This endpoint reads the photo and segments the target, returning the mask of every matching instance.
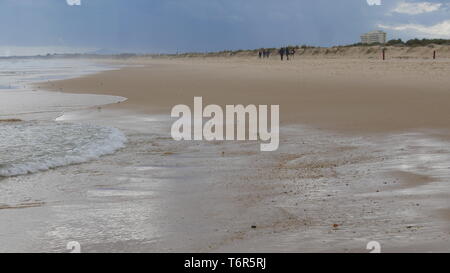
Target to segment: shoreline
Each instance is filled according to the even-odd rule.
[[[25,207],[12,214],[2,214],[1,224],[16,219],[27,219],[20,229],[33,229],[44,241],[34,251],[60,251],[68,240],[79,240],[86,252],[134,251],[142,252],[366,252],[366,242],[380,240],[385,251],[448,251],[446,235],[449,222],[447,211],[448,190],[443,182],[450,174],[445,167],[448,145],[445,132],[441,141],[426,131],[414,133],[408,125],[396,131],[391,128],[403,119],[364,130],[363,124],[350,126],[341,120],[347,117],[332,117],[338,126],[331,126],[326,122],[330,114],[353,105],[355,101],[344,103],[345,99],[358,94],[355,90],[347,92],[338,85],[339,94],[328,98],[338,83],[330,71],[320,72],[324,66],[348,66],[348,62],[319,64],[308,75],[304,69],[290,70],[301,63],[280,64],[276,63],[263,64],[250,60],[243,63],[215,64],[200,62],[155,62],[146,67],[122,69],[69,80],[52,82],[59,91],[120,95],[130,98],[127,102],[94,109],[87,109],[69,113],[64,117],[70,122],[84,122],[115,126],[125,131],[130,141],[122,151],[93,162],[59,168],[45,172],[3,180],[3,189],[18,193],[18,201],[9,201],[9,207]],[[258,151],[259,142],[174,142],[170,136],[170,107],[180,102],[188,104],[197,90],[205,94],[206,103],[271,103],[272,98],[285,104],[289,113],[283,117],[280,151],[264,154]],[[289,102],[299,87],[312,89],[299,94],[310,99],[297,107],[297,101]],[[341,104],[322,116],[316,116],[324,109],[318,104],[335,100]],[[355,109],[364,115],[359,119],[370,118],[373,110]],[[447,97],[445,90],[438,88],[431,93]],[[27,198],[42,206],[27,208]],[[35,227],[31,223],[38,220],[50,225]],[[0,230],[12,231],[13,227],[0,225]],[[271,93],[278,87],[286,93]],[[316,94],[323,87],[329,88],[322,94]],[[427,96],[416,90],[415,97]],[[319,82],[324,74],[329,82]],[[375,105],[385,104],[386,100],[380,99]],[[26,185],[34,185],[33,195]],[[387,82],[391,88],[400,82]],[[427,74],[420,79],[428,84]],[[356,73],[357,68],[342,75]],[[366,78],[359,78],[353,87]],[[376,90],[377,85],[365,91]],[[376,124],[377,118],[369,122]]]
[[[46,61],[29,59],[22,63],[12,60],[6,60],[0,61],[3,65],[0,71],[0,113],[0,119],[42,120],[51,120],[57,117],[58,114],[77,109],[99,105],[119,102],[123,100],[123,97],[116,97],[101,95],[84,94],[86,95],[61,93],[58,89],[51,92],[43,89],[40,85],[49,84],[52,80],[78,78],[84,75],[96,73],[107,70],[118,69],[118,65],[101,63],[94,63],[83,60],[66,59],[48,60]]]

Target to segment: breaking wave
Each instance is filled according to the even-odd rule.
[[[126,142],[126,137],[121,131],[115,128],[83,124],[76,124],[60,122],[21,122],[17,123],[10,123],[0,124],[0,176],[7,177],[34,173],[40,171],[45,171],[53,168],[82,163],[97,159],[104,155],[112,154],[119,149],[124,147]]]

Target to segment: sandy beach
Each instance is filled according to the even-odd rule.
[[[119,107],[145,112],[143,113],[168,115],[172,107],[177,104],[193,105],[193,96],[202,96],[205,104],[217,104],[222,106],[228,104],[279,104],[282,110],[281,122],[285,124],[306,124],[321,128],[368,133],[400,131],[410,129],[447,129],[450,119],[450,111],[448,107],[450,79],[448,79],[449,65],[448,59],[438,60],[390,60],[385,62],[367,59],[297,59],[290,62],[280,62],[274,56],[270,61],[251,58],[204,58],[161,60],[151,60],[139,59],[128,62],[137,66],[75,79],[40,86],[47,89],[75,93],[104,94],[127,97],[128,101]]]
[[[4,116],[2,128],[41,131],[55,133],[59,142],[61,132],[83,136],[82,141],[89,142],[83,131],[96,132],[95,146],[109,145],[112,150],[99,149],[101,157],[90,156],[79,164],[76,158],[64,165],[25,175],[1,177],[0,182],[0,252],[67,252],[66,245],[71,241],[80,242],[83,252],[368,252],[366,246],[369,241],[379,241],[384,252],[449,252],[450,224],[449,182],[450,177],[449,114],[447,103],[450,99],[449,60],[403,59],[388,60],[341,58],[337,59],[297,57],[289,62],[281,62],[275,57],[269,60],[245,57],[225,58],[139,58],[91,61],[115,68],[106,71],[64,80],[50,80],[33,84],[29,99],[41,102],[56,101],[57,108],[50,111],[50,119],[60,112],[56,121],[35,121],[36,115]],[[170,134],[172,107],[180,103],[192,105],[194,96],[202,96],[205,104],[279,104],[281,117],[280,148],[274,152],[260,152],[258,141],[174,141]]]
[[[2,181],[3,190],[27,192],[28,201],[15,204],[14,219],[23,219],[20,225],[34,241],[44,240],[47,244],[37,244],[36,251],[61,251],[69,240],[78,240],[87,252],[133,251],[144,252],[366,252],[366,244],[376,239],[387,252],[449,252],[450,225],[449,208],[449,121],[450,81],[447,76],[450,71],[450,60],[398,59],[394,60],[301,58],[282,63],[276,59],[260,60],[253,58],[139,58],[122,62],[128,67],[73,79],[38,84],[40,89],[86,94],[103,94],[126,97],[128,101],[108,106],[67,113],[58,120],[69,122],[86,122],[117,127],[126,133],[128,140],[126,147],[114,154],[93,162],[54,169],[47,172],[12,178]],[[261,153],[255,142],[174,142],[170,136],[170,109],[178,103],[192,105],[193,96],[203,96],[204,104],[279,104],[282,124],[280,150],[270,153]],[[29,186],[41,182],[39,190],[30,195]],[[36,221],[49,223],[27,231]],[[0,227],[12,233],[16,225]],[[12,211],[10,206],[0,207],[1,211]],[[13,238],[9,246],[20,246]]]

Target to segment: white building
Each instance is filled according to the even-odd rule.
[[[378,30],[374,31],[372,31],[361,35],[361,43],[365,44],[369,44],[376,43],[385,44],[387,39],[387,35],[385,32]]]

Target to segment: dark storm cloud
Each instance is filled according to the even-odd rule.
[[[198,51],[249,48],[292,44],[329,45],[352,43],[358,41],[360,34],[383,25],[409,23],[412,17],[406,14],[393,14],[389,12],[401,1],[384,1],[382,6],[369,6],[365,0],[347,0],[343,1],[327,0],[144,0],[82,0],[80,6],[69,6],[65,0],[0,0],[0,45],[23,45],[30,46],[47,45],[107,48],[132,51],[148,52],[169,51]],[[438,19],[429,15],[422,15],[421,24],[433,24]],[[448,15],[448,11],[441,11],[439,16]],[[448,1],[428,1],[443,3]]]

